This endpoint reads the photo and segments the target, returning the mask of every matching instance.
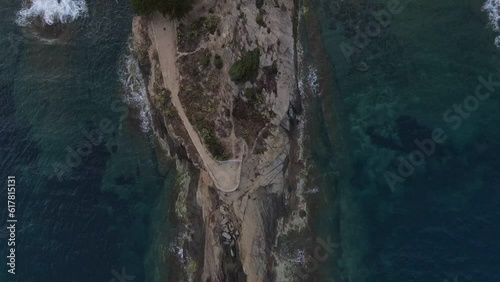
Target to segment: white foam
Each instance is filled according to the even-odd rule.
[[[88,9],[85,0],[33,0],[25,3],[24,7],[18,14],[17,23],[23,26],[27,25],[32,20],[37,17],[42,19],[46,24],[51,25],[57,22],[66,23],[70,22],[87,15]]]
[[[484,4],[482,9],[484,12],[485,10],[488,15],[490,22],[489,24],[494,31],[500,33],[500,0],[486,0],[485,4]],[[498,35],[495,39],[495,44],[499,49],[500,47],[500,35]]]
[[[297,265],[304,265],[306,261],[306,254],[305,250],[299,249],[300,250],[296,250],[294,255],[292,258],[288,259],[293,263]]]
[[[319,192],[319,187],[315,187],[315,188],[310,189],[303,193],[308,194],[315,194]]]
[[[320,91],[320,87],[318,77],[318,71],[315,67],[311,65],[308,69],[307,79],[308,85],[310,88],[313,94],[316,95],[316,96],[321,94]]]
[[[141,123],[141,128],[144,132],[148,132],[151,128],[151,120],[152,120],[145,82],[140,71],[139,62],[132,53],[132,48],[130,43],[129,45],[129,49],[124,59],[124,66],[120,70],[119,74],[120,80],[125,89],[125,102],[139,111],[139,116]]]

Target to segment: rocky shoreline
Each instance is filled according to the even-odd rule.
[[[253,148],[259,143],[261,148],[259,152],[247,151],[243,159],[241,180],[238,190],[228,193],[214,188],[213,177],[206,170],[174,108],[168,100],[161,100],[162,95],[170,95],[170,87],[164,83],[159,60],[151,29],[153,18],[135,17],[133,24],[133,43],[135,54],[141,63],[141,68],[148,85],[148,96],[151,107],[154,131],[167,154],[176,160],[178,175],[183,175],[177,184],[177,198],[175,212],[182,239],[176,242],[177,252],[169,253],[169,262],[165,263],[170,279],[177,281],[297,281],[301,279],[290,260],[290,249],[282,247],[283,241],[301,241],[311,236],[307,223],[307,207],[297,185],[304,185],[303,172],[306,168],[303,160],[299,155],[300,149],[298,123],[302,110],[301,99],[298,93],[296,73],[297,65],[296,37],[297,31],[297,3],[290,1],[267,3],[260,9],[253,3],[219,4],[215,1],[202,1],[196,5],[191,17],[179,24],[188,25],[196,21],[198,17],[216,17],[239,10],[240,15],[231,19],[221,17],[216,34],[207,36],[200,45],[208,48],[226,63],[234,62],[242,48],[249,50],[254,43],[244,47],[241,42],[233,45],[234,49],[228,47],[231,41],[225,40],[238,35],[248,38],[255,37],[258,48],[267,50],[260,60],[264,65],[273,63],[280,70],[275,82],[264,73],[259,75],[267,97],[264,106],[269,108],[271,113],[269,122],[258,132]],[[240,87],[230,82],[228,74],[224,77],[221,72],[220,80],[224,94],[232,101],[237,100]],[[178,58],[176,63],[181,72],[181,91],[190,78],[182,71],[190,59],[182,60]],[[258,22],[260,13],[270,14],[263,21],[267,29]],[[287,236],[291,229],[294,235],[300,234],[302,239]],[[257,14],[256,22],[245,18]],[[180,56],[188,58],[191,54],[181,52]],[[274,45],[271,38],[276,38],[279,45]],[[277,86],[266,89],[267,84]],[[233,24],[240,28],[230,29]]]

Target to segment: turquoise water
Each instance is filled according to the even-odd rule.
[[[126,70],[131,63],[127,58],[132,13],[129,7],[113,1],[88,1],[88,16],[79,18],[70,24],[67,34],[62,41],[49,41],[38,38],[30,30],[17,24],[16,19],[21,3],[1,0],[0,11],[2,21],[0,26],[1,50],[0,89],[2,129],[0,160],[2,176],[15,175],[17,180],[17,264],[15,277],[7,273],[5,263],[0,274],[0,281],[62,281],[109,281],[115,277],[113,270],[135,276],[134,281],[151,281],[163,271],[162,266],[145,263],[160,254],[157,243],[168,244],[170,223],[166,215],[170,205],[168,188],[175,180],[175,169],[171,162],[157,157],[161,154],[149,128],[148,115],[143,113],[146,106],[139,86],[132,91],[133,77]],[[7,235],[1,227],[0,240],[2,246]],[[0,252],[3,262],[7,254],[3,245]],[[1,218],[6,218],[6,208],[0,211]],[[6,198],[5,190],[0,194]]]
[[[481,10],[484,1],[416,0],[391,17],[389,27],[380,31],[347,60],[340,46],[354,46],[355,26],[362,19],[372,20],[373,14],[389,7],[382,2],[344,0],[306,1],[304,16],[315,16],[321,24],[320,39],[326,53],[319,59],[314,57],[317,48],[303,27],[301,40],[305,50],[306,83],[329,81],[329,86],[310,92],[306,132],[309,136],[307,149],[316,165],[312,175],[320,190],[310,198],[317,237],[330,237],[341,246],[310,277],[309,281],[368,281],[372,282],[431,281],[499,281],[500,247],[498,240],[500,233],[499,185],[500,139],[497,90],[462,115],[453,113],[455,105],[463,104],[482,85],[478,77],[500,81],[498,51],[494,43],[497,35],[488,24],[487,13]],[[174,165],[163,159],[152,136],[140,84],[124,70],[134,64],[128,58],[127,42],[130,32],[131,12],[127,6],[116,2],[88,1],[88,16],[75,19],[64,41],[44,42],[16,23],[17,12],[21,10],[21,3],[0,0],[1,26],[0,107],[2,133],[0,163],[3,176],[16,175],[18,182],[17,276],[10,276],[2,269],[0,280],[30,282],[109,281],[123,270],[137,281],[154,281],[165,274],[161,259],[174,232],[166,212],[171,209],[171,189],[175,180]],[[439,128],[448,137],[405,177],[399,171],[400,157],[407,160],[421,148],[414,142],[429,139]],[[85,131],[100,130],[103,122],[112,128],[89,147]],[[4,244],[7,234],[2,224],[0,244]],[[86,155],[80,159],[74,156],[74,150]],[[394,184],[388,184],[387,175],[391,175]],[[7,218],[2,207],[0,218]],[[0,256],[7,256],[2,246]]]
[[[490,96],[482,100],[471,98],[481,83],[478,77],[500,81],[499,51],[494,44],[496,35],[488,25],[488,17],[482,9],[483,1],[441,1],[413,0],[397,14],[393,14],[387,27],[376,33],[375,27],[369,42],[346,59],[341,46],[355,46],[356,24],[363,30],[366,23],[373,19],[373,13],[389,8],[383,1],[310,1],[312,11],[320,18],[321,40],[325,48],[330,73],[321,73],[319,78],[329,80],[333,88],[322,90],[320,95],[312,98],[313,109],[317,109],[311,120],[311,151],[320,181],[320,192],[314,198],[322,205],[314,214],[319,236],[332,235],[341,246],[318,272],[322,281],[328,281],[326,277],[336,277],[336,281],[500,281],[500,246],[498,242],[500,213],[499,204],[500,175],[497,169],[500,162],[500,137],[498,108],[500,88],[492,87]],[[434,130],[448,138],[420,161],[415,150],[423,150],[414,142],[432,138]],[[406,160],[415,159],[414,171],[398,173],[401,157]],[[389,174],[400,176],[399,181],[386,181]],[[453,113],[462,104],[463,113]]]

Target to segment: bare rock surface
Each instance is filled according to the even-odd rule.
[[[290,113],[291,101],[297,99],[296,58],[294,31],[295,6],[292,0],[264,1],[264,5],[258,9],[254,0],[237,1],[199,0],[188,18],[180,22],[173,22],[158,14],[145,18],[135,18],[133,24],[133,45],[138,57],[142,57],[150,64],[148,92],[150,101],[159,114],[156,122],[167,128],[167,133],[156,130],[157,135],[164,140],[168,134],[185,148],[188,157],[201,172],[197,182],[196,203],[201,209],[204,231],[203,265],[199,266],[191,281],[285,281],[273,268],[277,258],[272,254],[278,231],[278,220],[286,216],[285,207],[292,191],[288,186],[290,159],[295,152],[291,151],[290,131],[293,124]],[[230,74],[231,66],[256,47],[260,50],[258,73],[255,78],[240,82],[232,81]]]

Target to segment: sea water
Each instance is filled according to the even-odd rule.
[[[500,212],[498,205],[499,173],[498,90],[462,116],[455,113],[455,106],[471,100],[481,82],[480,77],[499,81],[496,0],[445,1],[413,0],[400,13],[392,15],[390,23],[348,60],[340,46],[344,43],[355,46],[349,23],[358,24],[360,11],[368,18],[388,7],[385,2],[365,1],[316,1],[301,9],[306,17],[310,8],[320,20],[322,41],[326,51],[323,62],[306,61],[303,81],[311,90],[308,149],[315,165],[313,176],[320,180],[310,197],[316,203],[313,213],[318,238],[330,236],[339,246],[314,274],[321,281],[499,281],[500,247],[498,243]],[[33,1],[31,8],[17,2],[2,0],[0,91],[2,122],[0,166],[4,176],[16,174],[18,193],[17,275],[0,272],[1,281],[111,281],[124,272],[138,281],[151,281],[161,270],[161,257],[151,259],[151,254],[168,244],[169,222],[165,215],[170,203],[168,189],[175,178],[172,165],[160,158],[152,137],[143,81],[135,75],[136,66],[127,47],[132,13],[127,6],[111,1]],[[74,25],[71,35],[63,41],[41,41],[24,26],[31,17],[42,17],[46,24],[61,21]],[[398,165],[420,147],[414,142],[430,139],[438,128],[448,137],[407,176],[402,177],[398,171]],[[102,120],[109,120],[114,130],[104,134],[102,141],[92,145],[85,157],[68,165],[66,160],[87,140],[86,133],[98,129]],[[318,75],[335,82],[330,89],[320,89]],[[404,178],[392,187],[387,180],[387,171]],[[317,73],[319,63],[328,63],[332,73]],[[303,35],[305,58],[312,51]],[[4,244],[8,234],[1,228],[0,243]],[[156,261],[156,270],[144,261]],[[6,209],[1,209],[1,218],[6,218]],[[1,258],[7,256],[2,246]]]
[[[15,175],[17,182],[16,275],[7,274],[6,260],[7,252],[5,225],[7,217],[6,205],[1,205],[0,255],[2,263],[0,281],[41,282],[57,282],[122,281],[124,275],[134,281],[151,281],[166,269],[161,259],[166,253],[171,229],[167,214],[171,203],[169,199],[175,176],[175,168],[170,161],[163,158],[150,129],[150,119],[144,85],[128,47],[132,17],[130,5],[113,1],[53,0],[34,0],[29,8],[22,2],[2,0],[0,12],[0,64],[1,168],[2,176]],[[27,22],[34,17],[42,18],[46,26],[60,21],[68,25],[68,33],[61,39],[47,41],[32,32]],[[1,189],[2,203],[7,201],[6,189]]]
[[[500,234],[500,172],[500,146],[499,83],[493,85],[487,81],[500,82],[500,52],[498,48],[498,0],[436,1],[424,0],[400,1],[390,19],[385,18],[377,30],[375,17],[383,10],[389,11],[389,1],[317,0],[305,2],[319,19],[321,27],[321,40],[326,51],[325,57],[310,64],[327,64],[331,72],[319,74],[332,85],[312,98],[311,107],[317,109],[310,117],[310,152],[315,164],[315,175],[320,178],[319,192],[311,197],[321,206],[315,209],[313,217],[319,237],[332,236],[339,246],[314,274],[322,281],[418,282],[469,281],[493,282],[500,281],[500,244],[497,239]],[[427,151],[418,145],[434,136],[440,137],[433,150],[429,144]],[[369,41],[363,43],[359,36],[357,46],[354,37],[362,32]],[[407,166],[400,170],[401,163],[410,163],[411,169]],[[301,41],[307,46],[308,37],[304,36]],[[352,54],[347,47],[357,48]]]

